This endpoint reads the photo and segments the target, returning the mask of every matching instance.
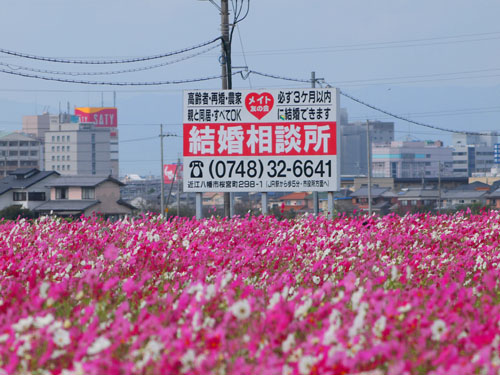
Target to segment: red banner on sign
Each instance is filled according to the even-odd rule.
[[[207,124],[191,123],[183,125],[184,156],[207,156],[211,157],[224,156],[282,156],[337,155],[336,122],[303,122],[297,123],[287,122],[267,123]]]
[[[180,170],[180,165],[178,170],[176,175],[176,172],[177,164],[165,164],[163,169],[164,171],[164,176],[163,176],[165,185],[166,184],[170,184],[174,182],[174,175],[176,180],[180,177],[181,172]]]

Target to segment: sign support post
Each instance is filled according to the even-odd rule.
[[[267,215],[268,213],[268,201],[267,192],[262,192],[261,199],[261,205],[262,207],[261,212],[262,210],[262,215]]]

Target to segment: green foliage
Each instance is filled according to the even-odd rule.
[[[8,207],[7,207],[2,210],[0,210],[0,218],[4,219],[5,220],[16,220],[20,218],[32,219],[36,217],[35,213],[32,211],[27,209],[23,209],[22,206],[18,205],[12,205]]]

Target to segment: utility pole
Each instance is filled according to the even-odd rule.
[[[160,214],[162,218],[164,215],[164,163],[164,159],[163,140],[163,136],[164,138],[163,131],[163,126],[164,125],[160,124],[160,128],[161,154],[161,169],[160,180],[161,185],[160,208],[161,211]]]
[[[437,209],[438,214],[440,213],[441,203],[441,193],[442,195],[441,188],[441,162],[438,162],[438,211]]]
[[[313,205],[314,215],[317,216],[319,215],[319,195],[317,191],[314,191],[313,194]],[[311,87],[314,88],[315,88],[316,80],[316,76],[314,71],[312,71],[311,74]]]
[[[179,216],[180,212],[180,180],[181,179],[177,178],[177,216]],[[178,158],[177,165],[177,169],[180,173],[180,158]]]
[[[368,190],[368,211],[370,217],[372,214],[372,208],[371,187],[371,142],[370,131],[369,122],[367,119],[366,124],[367,152],[367,162]]]
[[[223,91],[232,89],[231,70],[231,50],[229,34],[229,13],[228,0],[221,0],[221,8],[220,10],[221,14],[222,60],[221,66],[222,86]],[[230,217],[233,209],[231,209],[234,197],[233,193],[225,192],[224,195],[224,217]]]

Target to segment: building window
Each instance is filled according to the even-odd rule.
[[[57,142],[60,142],[60,136],[57,136]]]
[[[13,192],[13,200],[16,201],[26,201],[26,192]]]
[[[70,165],[67,165],[67,169],[69,172],[70,168]]]
[[[18,151],[15,151],[11,150],[10,152],[9,150],[9,155],[12,156],[16,156],[18,155]]]
[[[66,149],[69,153],[70,150],[70,146],[67,146]]]
[[[30,153],[31,156],[37,156],[38,155],[38,151],[34,150],[31,150]]]
[[[56,156],[52,155],[52,161],[55,161],[55,157]]]
[[[56,141],[55,140],[55,136],[52,136],[52,142]]]
[[[52,146],[51,148],[52,152],[55,152],[55,146]]]
[[[66,161],[67,159],[69,162],[70,158],[70,155],[67,155],[66,157]]]
[[[31,201],[45,201],[46,199],[46,197],[45,192],[29,192],[28,195],[28,200]]]
[[[66,187],[56,187],[56,199],[68,199],[68,188]]]
[[[95,199],[95,188],[91,187],[82,187],[82,199]]]
[[[70,141],[70,137],[69,134],[66,138],[68,142]]]
[[[65,150],[65,146],[62,146],[61,149],[62,152],[66,151]]]
[[[62,165],[62,169],[64,172],[65,168],[65,165]]]
[[[57,146],[57,152],[61,151],[60,150],[60,146]]]
[[[60,161],[60,155],[57,155],[57,161]]]

